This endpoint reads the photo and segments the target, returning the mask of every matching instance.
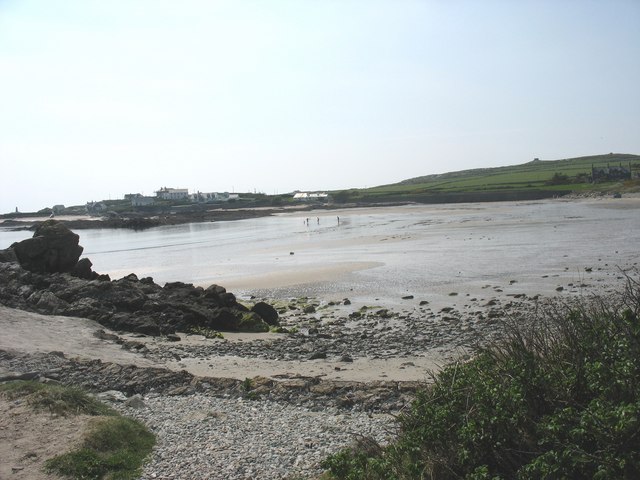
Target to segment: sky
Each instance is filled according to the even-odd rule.
[[[151,195],[161,187],[187,188],[192,192],[263,192],[268,194],[369,187],[434,173],[518,164],[537,158],[548,160],[612,152],[640,154],[640,0],[432,0],[57,0],[0,0],[0,212],[34,211],[57,204],[75,205],[137,193]]]

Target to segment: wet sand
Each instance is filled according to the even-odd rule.
[[[638,265],[640,259],[636,246],[640,241],[640,196],[620,199],[607,198],[435,206],[412,206],[364,209],[337,211],[349,232],[333,227],[335,234],[312,232],[304,244],[300,244],[296,260],[279,257],[271,262],[272,272],[256,276],[245,270],[243,275],[232,277],[234,292],[242,296],[277,297],[317,296],[329,300],[348,296],[354,303],[404,307],[408,304],[401,298],[410,295],[443,306],[461,301],[465,296],[484,297],[490,289],[500,289],[516,294],[555,296],[560,285],[585,283],[606,285],[616,280],[622,270]],[[326,263],[333,264],[335,277],[314,276],[315,269],[327,269]],[[352,268],[352,260],[372,262],[369,268]],[[300,271],[291,270],[284,263],[299,261]],[[226,277],[222,274],[218,282],[224,286]]]

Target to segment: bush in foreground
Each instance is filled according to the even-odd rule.
[[[434,377],[434,383],[419,394],[408,412],[399,417],[400,432],[396,440],[387,446],[349,449],[332,456],[324,462],[330,477],[341,479],[493,479],[588,478],[640,478],[640,284],[628,278],[627,287],[617,300],[594,298],[582,305],[550,305],[535,313],[527,326],[508,325],[506,338],[498,344],[480,350],[476,357],[467,363],[451,365]]]

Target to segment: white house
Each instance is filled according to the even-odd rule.
[[[329,196],[327,193],[319,192],[296,192],[293,197],[295,200],[304,201],[326,201]]]
[[[239,194],[235,193],[224,192],[219,194],[222,201],[237,200],[239,199]]]
[[[155,192],[158,197],[164,200],[184,200],[189,198],[188,189],[171,188],[164,187]]]

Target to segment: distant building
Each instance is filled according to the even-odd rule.
[[[238,200],[240,196],[236,193],[232,193],[224,192],[220,194],[223,201],[231,201]]]
[[[327,193],[319,192],[297,192],[293,195],[294,200],[303,201],[328,201],[329,196]]]
[[[166,200],[185,200],[189,199],[188,189],[180,189],[164,187],[155,192],[157,197]]]
[[[132,207],[153,205],[155,202],[155,197],[141,196],[130,199],[132,200],[131,201]]]
[[[60,204],[58,205],[54,205],[52,208],[52,212],[57,215],[64,213],[65,209],[65,206]]]
[[[226,202],[230,200],[235,200],[239,199],[239,194],[232,193],[226,192],[221,193],[217,192],[198,192],[189,196],[192,201],[198,203]]]
[[[593,183],[605,182],[610,181],[631,180],[631,169],[621,166],[623,165],[616,166],[612,166],[608,165],[605,167],[596,167],[592,166],[592,173],[591,177]]]
[[[86,210],[88,214],[93,215],[97,215],[106,212],[107,208],[107,207],[104,203],[100,202],[87,202],[86,206]]]
[[[131,201],[132,207],[153,205],[155,201],[156,197],[145,196],[139,193],[133,194],[125,194],[123,199]]]

